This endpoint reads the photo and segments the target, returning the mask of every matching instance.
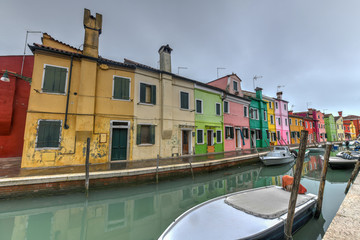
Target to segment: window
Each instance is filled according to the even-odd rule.
[[[62,121],[60,120],[39,120],[38,123],[38,128],[36,144],[36,148],[58,148],[60,145],[60,141],[61,125]]]
[[[143,103],[152,104],[156,104],[156,86],[154,85],[149,85],[144,83],[140,83],[140,102]]]
[[[113,99],[129,100],[130,98],[130,80],[131,79],[122,77],[116,76],[114,76],[113,79]]]
[[[278,109],[278,102],[275,102],[275,108]]]
[[[291,132],[291,138],[295,139],[296,137],[296,132]]]
[[[233,88],[235,92],[238,92],[238,82],[234,81],[233,82]]]
[[[277,139],[280,140],[280,131],[277,131]]]
[[[302,126],[302,120],[300,120],[299,123],[300,126]]]
[[[221,107],[220,103],[216,103],[216,115],[220,116],[221,114]]]
[[[234,131],[233,127],[229,126],[225,126],[225,138],[228,139],[233,139],[234,137]]]
[[[256,132],[256,139],[259,140],[262,138],[262,134],[261,130],[257,129],[255,130]]]
[[[137,145],[144,144],[155,144],[155,126],[153,125],[144,125],[138,124],[137,127]]]
[[[289,119],[285,118],[285,126],[289,125],[288,124],[287,120]]]
[[[271,133],[271,141],[276,141],[276,133]]]
[[[267,121],[267,113],[264,109],[264,113],[263,111],[264,115],[264,121]]]
[[[198,129],[197,132],[197,143],[199,144],[203,144],[204,142],[204,131],[202,129]]]
[[[274,116],[272,115],[270,115],[270,118],[271,124],[274,124]]]
[[[183,109],[189,109],[189,93],[185,92],[180,92],[180,108]]]
[[[267,139],[270,139],[269,132],[270,131],[266,130]]]
[[[272,109],[272,102],[267,103],[269,104],[269,108]]]
[[[300,132],[296,132],[297,134],[297,138],[300,138]]]
[[[286,104],[284,104],[284,110],[288,109],[287,108]]]
[[[224,101],[224,113],[229,113],[230,112],[229,109],[229,103],[226,101]]]
[[[67,73],[68,69],[63,67],[59,67],[55,66],[45,65],[43,79],[42,88],[42,92],[51,93],[56,93],[65,94],[65,90],[67,77]]]
[[[202,114],[203,112],[203,101],[198,99],[196,101],[196,113]]]
[[[295,124],[297,127],[298,123],[298,120],[296,118],[295,120]]]
[[[245,140],[246,139],[250,138],[249,137],[249,133],[248,128],[244,128],[242,129]]]
[[[222,131],[221,130],[217,130],[216,133],[216,139],[217,143],[222,143]]]
[[[312,123],[311,121],[310,124],[310,128],[313,128]]]
[[[305,127],[308,128],[308,122],[305,122]]]
[[[248,117],[248,107],[246,106],[244,106],[244,117]]]
[[[251,119],[259,120],[257,119],[259,119],[258,114],[258,109],[250,108],[250,114],[249,114]]]
[[[281,125],[281,118],[278,118],[278,125]]]
[[[289,121],[289,125],[292,125],[292,119],[290,117]]]

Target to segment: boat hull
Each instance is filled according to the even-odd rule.
[[[290,156],[283,158],[269,157],[263,156],[265,157],[260,157],[260,159],[263,163],[263,164],[267,166],[276,165],[286,164],[294,161],[296,159],[292,156]]]
[[[354,166],[358,160],[356,159],[346,159],[339,157],[330,157],[329,160],[329,166],[334,169],[340,169],[353,168]]]

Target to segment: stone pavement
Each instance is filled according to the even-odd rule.
[[[360,179],[358,176],[354,182],[341,205],[337,213],[331,223],[324,236],[323,240],[360,240]]]

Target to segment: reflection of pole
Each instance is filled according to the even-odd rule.
[[[158,183],[158,175],[159,161],[159,154],[157,154],[157,160],[156,173],[156,183]]]
[[[317,219],[318,219],[321,213],[323,198],[325,183],[326,179],[327,169],[329,159],[332,146],[331,144],[327,144],[326,147],[324,158],[324,161],[320,180],[320,184],[318,194],[318,200],[316,209],[314,217]]]
[[[288,240],[292,239],[292,231],[296,202],[299,188],[301,177],[305,155],[306,145],[308,135],[308,131],[302,129],[301,133],[301,137],[298,155],[296,162],[296,167],[293,184],[290,198],[289,203],[288,210],[287,219],[284,232],[285,236],[284,239]]]
[[[89,158],[90,142],[90,138],[87,138],[86,156],[85,168],[86,168],[85,185],[86,197],[88,197],[89,187]]]

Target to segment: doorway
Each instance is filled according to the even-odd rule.
[[[207,145],[209,146],[213,146],[214,142],[213,144],[213,130],[207,130]]]
[[[237,128],[236,127],[235,132],[236,148],[241,148],[241,129]]]
[[[190,152],[191,146],[191,131],[189,130],[182,130],[182,155],[190,154],[191,150]]]
[[[126,160],[127,158],[127,143],[128,131],[127,129],[119,128],[113,128],[112,133],[112,142],[111,155],[111,159],[112,161],[117,160]]]

